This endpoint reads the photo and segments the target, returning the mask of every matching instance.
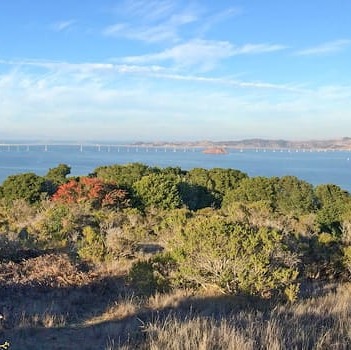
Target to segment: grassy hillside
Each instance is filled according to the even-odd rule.
[[[351,343],[351,329],[348,321],[351,315],[350,281],[351,263],[351,201],[349,193],[332,184],[313,186],[294,177],[270,178],[251,178],[235,169],[195,169],[187,171],[177,168],[151,168],[141,164],[102,167],[87,177],[69,178],[69,167],[61,165],[42,177],[32,174],[23,174],[10,177],[0,187],[0,349],[278,349],[348,349]]]

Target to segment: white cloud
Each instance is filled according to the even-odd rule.
[[[85,73],[89,75],[100,74],[104,73],[110,74],[114,72],[118,74],[128,73],[132,74],[136,73],[141,74],[164,71],[164,67],[153,65],[144,66],[140,65],[121,64],[117,64],[106,62],[92,62],[72,63],[60,61],[38,60],[0,60],[0,64],[15,67],[15,70],[25,66],[37,68],[42,68],[59,74],[74,73]]]
[[[124,11],[127,15],[148,21],[155,21],[163,19],[171,14],[174,10],[176,5],[174,1],[170,0],[165,0],[161,1],[159,0],[149,0],[147,1],[143,0],[128,0],[124,2],[121,9],[121,5],[118,9]]]
[[[309,133],[317,124],[332,125],[337,115],[347,128],[347,118],[349,118],[351,86],[323,86],[307,89],[300,89],[291,84],[277,84],[273,82],[236,80],[226,77],[213,77],[205,75],[183,75],[158,65],[154,66],[131,64],[116,64],[109,62],[79,63],[24,60],[20,62],[9,64],[8,74],[0,74],[0,104],[2,112],[3,130],[23,129],[34,135],[40,133],[54,137],[59,133],[67,138],[82,135],[93,138],[98,136],[134,138],[138,135],[150,139],[156,137],[173,138],[179,130],[180,137],[196,138],[207,137],[229,137],[231,132],[250,131],[254,134],[258,130],[268,134],[273,125],[283,136],[298,131],[303,120]],[[188,135],[181,130],[189,130],[189,123],[192,127]]]
[[[320,45],[301,50],[296,52],[296,55],[303,56],[307,56],[326,55],[336,53],[341,51],[345,49],[349,46],[351,45],[351,40],[342,39],[329,42],[324,43]]]
[[[194,40],[189,42],[175,46],[172,48],[158,53],[145,55],[128,57],[124,58],[124,62],[135,63],[144,63],[165,61],[169,60],[181,65],[188,66],[200,64],[211,61],[213,63],[221,59],[226,58],[231,56],[233,51],[233,46],[228,42],[214,41],[198,40]]]
[[[189,6],[181,8],[177,2],[169,0],[160,1],[152,0],[148,1],[134,0],[127,0],[116,8],[114,12],[119,14],[119,21],[112,25],[106,27],[103,31],[103,35],[119,38],[123,38],[151,43],[159,42],[176,41],[180,40],[180,31],[183,26],[196,22],[198,19],[198,15],[195,10],[191,9]]]
[[[197,16],[187,13],[182,13],[170,17],[170,18],[163,22],[155,24],[147,24],[137,25],[125,23],[119,23],[109,26],[104,29],[103,34],[107,36],[127,38],[128,39],[152,43],[156,42],[175,41],[179,40],[179,33],[180,27],[191,23],[197,20]]]
[[[124,38],[152,43],[156,42],[160,42],[169,40],[174,41],[178,40],[178,36],[177,29],[173,26],[165,25],[149,26],[137,27],[123,23],[119,23],[108,27],[104,30],[103,34],[107,36],[120,37]]]
[[[201,75],[180,74],[175,70],[159,65],[141,65],[137,62],[117,64],[108,62],[92,62],[73,63],[54,61],[32,60],[10,61],[0,60],[0,64],[11,66],[13,67],[13,74],[0,77],[0,88],[6,85],[16,82],[16,72],[20,73],[20,68],[25,66],[44,69],[45,72],[33,74],[38,77],[37,84],[43,84],[43,82],[54,81],[70,79],[71,84],[81,83],[82,80],[107,82],[115,79],[120,76],[126,76],[130,75],[142,78],[147,78],[151,80],[160,79],[164,80],[190,82],[211,85],[215,84],[240,88],[261,89],[271,89],[301,93],[310,91],[290,84],[276,84],[268,82],[256,81],[247,81],[237,80],[226,77],[212,77]],[[331,94],[331,91],[340,96],[340,88],[336,87],[329,87],[327,91]],[[215,46],[211,52],[215,53],[219,51]],[[26,80],[20,78],[21,85],[25,84]],[[222,57],[226,56],[222,51]],[[218,59],[218,55],[214,58]],[[206,53],[202,52],[203,56]]]
[[[126,57],[122,61],[130,63],[147,63],[154,62],[171,61],[180,66],[197,66],[204,70],[208,70],[214,67],[219,61],[233,56],[251,54],[258,54],[279,51],[284,49],[287,47],[281,45],[263,44],[248,44],[241,46],[236,46],[226,41],[222,41],[204,40],[196,39],[175,46],[158,53]]]
[[[103,35],[118,38],[125,38],[129,40],[135,40],[150,43],[158,43],[181,42],[190,37],[201,37],[208,31],[220,23],[229,19],[242,13],[242,8],[234,7],[227,8],[218,12],[212,12],[207,8],[191,2],[184,2],[169,0],[162,1],[158,0],[142,1],[144,0],[127,0],[114,9],[114,13],[118,15],[118,21],[104,28],[102,32]]]
[[[59,32],[64,31],[72,27],[76,22],[75,20],[65,20],[67,21],[62,21],[56,22],[51,25],[52,30]]]
[[[274,44],[246,44],[240,47],[236,47],[234,50],[233,55],[256,54],[267,53],[271,52],[280,51],[288,48],[287,46]]]
[[[201,21],[200,29],[199,33],[203,34],[210,30],[217,25],[222,22],[228,21],[227,20],[240,15],[244,12],[243,11],[242,9],[238,7],[231,7],[233,8],[228,8],[220,12],[216,13],[212,13],[207,17],[203,18]]]
[[[267,82],[253,81],[255,82],[236,80],[228,78],[218,78],[208,77],[196,75],[188,75],[174,74],[162,72],[155,72],[151,77],[158,78],[179,81],[189,82],[200,83],[211,85],[215,84],[229,87],[233,87],[247,89],[270,90],[277,90],[296,93],[305,93],[309,90],[304,90],[291,84],[276,84]]]

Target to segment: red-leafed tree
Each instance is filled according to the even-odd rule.
[[[64,184],[60,185],[55,193],[52,197],[52,201],[58,201],[64,203],[84,203],[89,202],[95,207],[114,207],[121,208],[129,206],[129,200],[127,191],[119,188],[115,185],[111,183],[107,183],[98,178],[80,177],[81,178],[71,180]]]

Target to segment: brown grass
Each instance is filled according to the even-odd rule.
[[[177,290],[167,294],[157,294],[148,298],[137,297],[130,288],[125,277],[127,265],[112,264],[100,267],[92,271],[82,269],[63,254],[49,254],[17,263],[0,263],[0,345],[8,340],[11,344],[10,349],[109,349],[122,349],[126,350],[139,349],[168,349],[172,350],[195,349],[268,349],[351,349],[351,288],[349,284],[340,285],[336,290],[320,287],[313,297],[299,301],[293,304],[272,304],[264,300],[241,297],[232,297],[210,294],[199,295],[190,290]],[[312,288],[307,293],[312,294]]]
[[[165,349],[173,350],[202,349],[241,349],[245,350],[266,349],[349,349],[351,345],[351,327],[350,322],[351,310],[350,285],[344,285],[339,287],[336,293],[331,293],[325,296],[304,300],[292,305],[280,305],[264,312],[252,309],[231,313],[227,315],[207,317],[199,315],[187,316],[183,319],[175,314],[171,314],[165,319],[158,319],[144,325],[144,331],[146,335],[146,341],[140,345],[142,349],[160,350]]]

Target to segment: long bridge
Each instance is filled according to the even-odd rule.
[[[163,146],[152,146],[129,144],[117,144],[95,143],[0,143],[0,152],[7,151],[7,152],[16,151],[27,152],[32,150],[39,151],[50,152],[49,151],[66,149],[68,151],[73,151],[75,150],[81,152],[87,151],[110,152],[147,152],[176,152],[195,152],[203,149],[203,147],[191,147],[167,145]]]
[[[191,146],[167,144],[163,145],[126,144],[88,143],[48,143],[40,142],[30,143],[32,142],[24,143],[10,143],[4,142],[0,144],[0,152],[10,152],[15,151],[19,152],[38,151],[42,151],[47,152],[61,150],[65,149],[70,152],[74,151],[81,152],[87,151],[108,152],[142,152],[146,153],[151,152],[192,152],[201,151],[207,148],[207,146]],[[241,153],[246,152],[285,152],[289,153],[308,152],[333,152],[337,151],[341,152],[349,152],[349,149],[329,149],[325,148],[313,149],[302,149],[298,148],[294,149],[286,148],[250,148],[228,147],[223,147],[225,149]]]

